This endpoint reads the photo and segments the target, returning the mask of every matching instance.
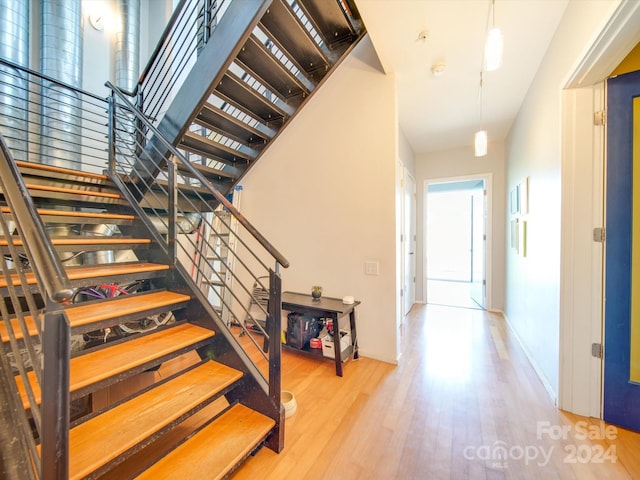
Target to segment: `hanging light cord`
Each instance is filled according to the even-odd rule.
[[[495,0],[492,0],[491,2],[491,6],[492,24],[492,28],[495,28]]]
[[[480,126],[482,130],[483,124],[483,71],[481,68],[480,73],[479,89],[478,94],[478,102],[480,106]]]

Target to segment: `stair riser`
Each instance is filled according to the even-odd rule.
[[[74,400],[85,396],[97,390],[113,385],[126,379],[159,366],[163,363],[199,348],[203,348],[210,344],[210,340],[203,340],[175,350],[170,353],[158,357],[150,361],[141,364],[124,372],[91,384],[83,388],[71,391],[71,399]],[[130,341],[130,337],[106,344],[106,346],[93,348],[81,353],[84,354],[110,348],[120,343],[126,343]]]

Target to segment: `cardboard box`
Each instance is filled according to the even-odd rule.
[[[333,337],[327,334],[326,336],[322,337],[322,346],[323,356],[328,358],[335,359],[334,346],[334,341]],[[352,343],[350,331],[340,329],[340,334],[341,338],[340,340],[341,352],[347,350]]]

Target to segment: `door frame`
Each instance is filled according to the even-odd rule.
[[[588,90],[605,80],[640,40],[640,33],[636,27],[640,22],[640,3],[632,0],[622,0],[575,69],[568,77],[561,93],[563,98],[562,113],[562,203],[560,289],[560,345],[559,378],[557,402],[559,408],[581,415],[602,418],[602,361],[592,362],[590,343],[594,342],[593,338],[603,340],[604,314],[601,307],[588,303],[589,313],[579,312],[576,307],[587,290],[589,295],[596,294],[600,289],[599,302],[603,300],[603,285],[597,287],[598,281],[602,282],[605,266],[604,257],[600,270],[592,265],[595,259],[591,259],[592,268],[583,279],[580,289],[573,281],[578,273],[574,251],[578,243],[582,250],[593,243],[589,232],[587,238],[577,236],[574,229],[575,209],[582,202],[593,203],[592,218],[602,218],[591,227],[604,226],[604,218],[598,217],[598,209],[602,209],[604,217],[604,186],[601,194],[574,188],[584,179],[584,167],[596,168],[604,175],[605,161],[603,148],[596,144],[588,156],[590,162],[580,157],[575,147],[581,143],[588,144],[585,138],[578,136],[577,123],[587,120],[591,123],[593,111],[585,107],[595,100]],[[602,165],[594,165],[595,151],[602,151]],[[586,360],[588,368],[579,368]],[[579,115],[580,110],[588,117]]]
[[[413,306],[416,302],[416,271],[417,267],[416,258],[416,249],[417,245],[416,241],[417,215],[417,191],[416,180],[409,170],[400,162],[402,175],[401,180],[401,233],[402,237],[401,246],[401,286],[403,293],[401,300],[401,314],[403,319],[409,312],[412,307],[406,308],[406,296],[408,296],[410,305]],[[407,179],[411,180],[413,187],[411,194],[411,218],[408,226],[406,215]],[[413,274],[413,280],[409,283],[412,285],[406,285],[406,276],[407,278],[406,266],[408,261],[412,264]],[[407,239],[407,231],[413,232],[413,238]],[[412,258],[407,258],[412,249]]]
[[[603,343],[604,243],[593,241],[593,228],[604,227],[605,127],[594,125],[594,112],[605,109],[604,83],[592,86],[565,90],[563,94],[563,127],[566,137],[563,142],[562,183],[562,206],[560,288],[560,365],[558,395],[558,407],[580,415],[601,418],[602,399],[602,359],[591,355],[591,345]]]
[[[488,312],[492,310],[492,269],[493,265],[492,258],[493,211],[493,173],[481,173],[479,174],[451,177],[435,178],[429,178],[424,180],[423,185],[423,243],[422,247],[423,269],[423,297],[427,302],[427,269],[428,265],[427,252],[428,236],[426,219],[428,208],[428,190],[429,184],[462,182],[472,180],[483,180],[486,191],[486,208],[487,212],[486,225],[486,238],[484,255],[485,257],[485,277],[486,287],[484,292],[485,298],[485,308]]]
[[[471,299],[479,305],[482,309],[486,309],[486,291],[487,285],[485,272],[487,267],[486,262],[487,214],[488,214],[487,195],[486,189],[483,182],[483,191],[478,195],[481,200],[480,206],[483,210],[480,212],[481,224],[481,234],[479,238],[484,251],[481,260],[482,278],[480,287],[481,291],[480,301],[476,301],[476,291],[474,286],[475,282],[476,250],[474,247],[478,234],[476,231],[478,215],[475,209],[477,206],[473,198],[477,198],[472,195],[471,220],[471,233],[472,237],[471,244]]]

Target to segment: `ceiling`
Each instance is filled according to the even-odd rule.
[[[395,73],[397,81],[399,120],[402,129],[416,155],[472,145],[474,132],[478,130],[481,122],[480,95],[480,74],[483,58],[484,42],[490,21],[491,0],[357,0],[358,7],[380,61],[386,73]],[[495,25],[501,28],[504,38],[503,66],[495,71],[483,73],[482,105],[482,122],[488,131],[489,143],[504,141],[567,5],[568,0],[495,0]],[[436,78],[431,71],[432,65],[442,63],[446,66],[443,74]],[[427,32],[426,39],[421,39],[421,32]]]

